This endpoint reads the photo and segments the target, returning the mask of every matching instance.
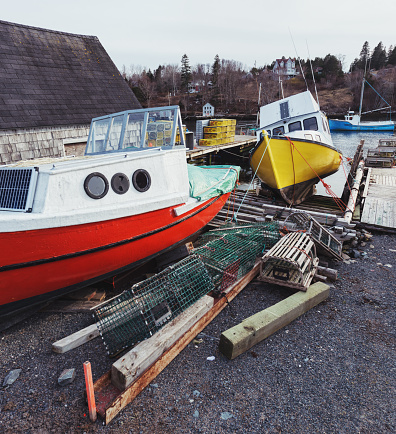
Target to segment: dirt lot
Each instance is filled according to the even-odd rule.
[[[91,424],[83,395],[84,385],[83,362],[91,361],[94,380],[109,370],[113,361],[106,354],[103,342],[98,338],[66,354],[55,354],[50,350],[53,342],[92,323],[91,314],[73,314],[40,312],[0,334],[0,387],[9,371],[22,368],[19,378],[7,388],[0,388],[0,433],[81,433],[85,432],[134,433],[327,433],[377,433],[396,432],[395,398],[396,394],[395,284],[396,272],[396,236],[376,235],[363,249],[368,255],[333,266],[339,271],[339,279],[331,290],[327,300],[233,361],[227,359],[217,350],[221,332],[238,323],[243,319],[283,299],[293,292],[254,281],[203,331],[201,343],[192,343],[126,408],[106,427],[101,420]],[[69,385],[60,388],[57,383],[58,376],[66,368],[76,368],[76,379]],[[206,360],[213,355],[215,360]]]

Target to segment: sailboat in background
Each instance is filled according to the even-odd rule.
[[[355,115],[354,111],[348,111],[343,120],[333,119],[329,119],[330,131],[394,131],[395,122],[390,120],[384,121],[361,121],[362,114],[372,113],[373,112],[383,110],[389,108],[389,115],[391,115],[391,105],[382,98],[374,88],[370,84],[363,76],[359,109],[359,113]],[[380,97],[388,105],[382,108],[362,113],[362,107],[365,83],[367,83]]]

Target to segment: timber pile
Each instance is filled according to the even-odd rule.
[[[335,225],[340,217],[342,217],[342,211],[337,208],[331,199],[323,196],[316,196],[292,208],[288,207],[280,200],[274,200],[262,196],[258,196],[254,193],[240,190],[236,190],[235,195],[231,195],[223,208],[216,217],[209,225],[217,227],[223,224],[226,219],[231,219],[236,212],[237,221],[243,223],[256,222],[274,220],[284,220],[291,214],[298,211],[302,211],[306,212],[316,219],[320,223],[329,226]]]

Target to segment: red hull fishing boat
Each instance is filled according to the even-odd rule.
[[[93,283],[131,268],[186,240],[205,226],[221,209],[237,181],[239,167],[212,166],[203,168],[187,165],[183,134],[180,114],[177,106],[129,111],[93,119],[84,157],[29,161],[0,167],[0,244],[3,248],[0,252],[0,317]]]

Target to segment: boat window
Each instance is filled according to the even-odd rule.
[[[171,107],[140,109],[131,111],[127,111],[93,119],[91,125],[85,155],[112,152],[136,150],[144,148],[157,147],[171,147],[177,145],[185,146],[184,132],[181,120],[180,112],[178,106],[169,106]]]
[[[321,142],[321,138],[320,135],[315,135],[315,137],[316,141]]]
[[[135,148],[139,148],[141,145],[141,140],[144,122],[145,114],[143,113],[129,113],[128,117],[124,137],[122,147],[122,149]]]
[[[309,140],[313,140],[313,136],[310,134],[304,134],[304,137]]]
[[[318,126],[316,117],[311,117],[303,120],[304,130],[311,130],[316,131],[318,130]]]
[[[275,136],[279,135],[283,135],[284,133],[284,127],[282,126],[280,126],[273,129],[273,135]]]
[[[302,130],[301,122],[299,121],[294,122],[289,124],[288,125],[289,132],[300,130]]]
[[[105,152],[105,143],[107,135],[108,128],[111,121],[111,119],[107,118],[106,119],[98,120],[92,124],[88,142],[87,143],[87,152],[89,149],[89,153],[97,152],[98,153]]]
[[[118,150],[118,148],[121,136],[124,116],[123,115],[119,115],[112,118],[110,126],[109,134],[106,146],[106,151],[110,151],[109,152],[113,151]]]
[[[323,127],[325,132],[328,132],[328,129],[326,123],[327,123],[323,117],[322,119]]]

